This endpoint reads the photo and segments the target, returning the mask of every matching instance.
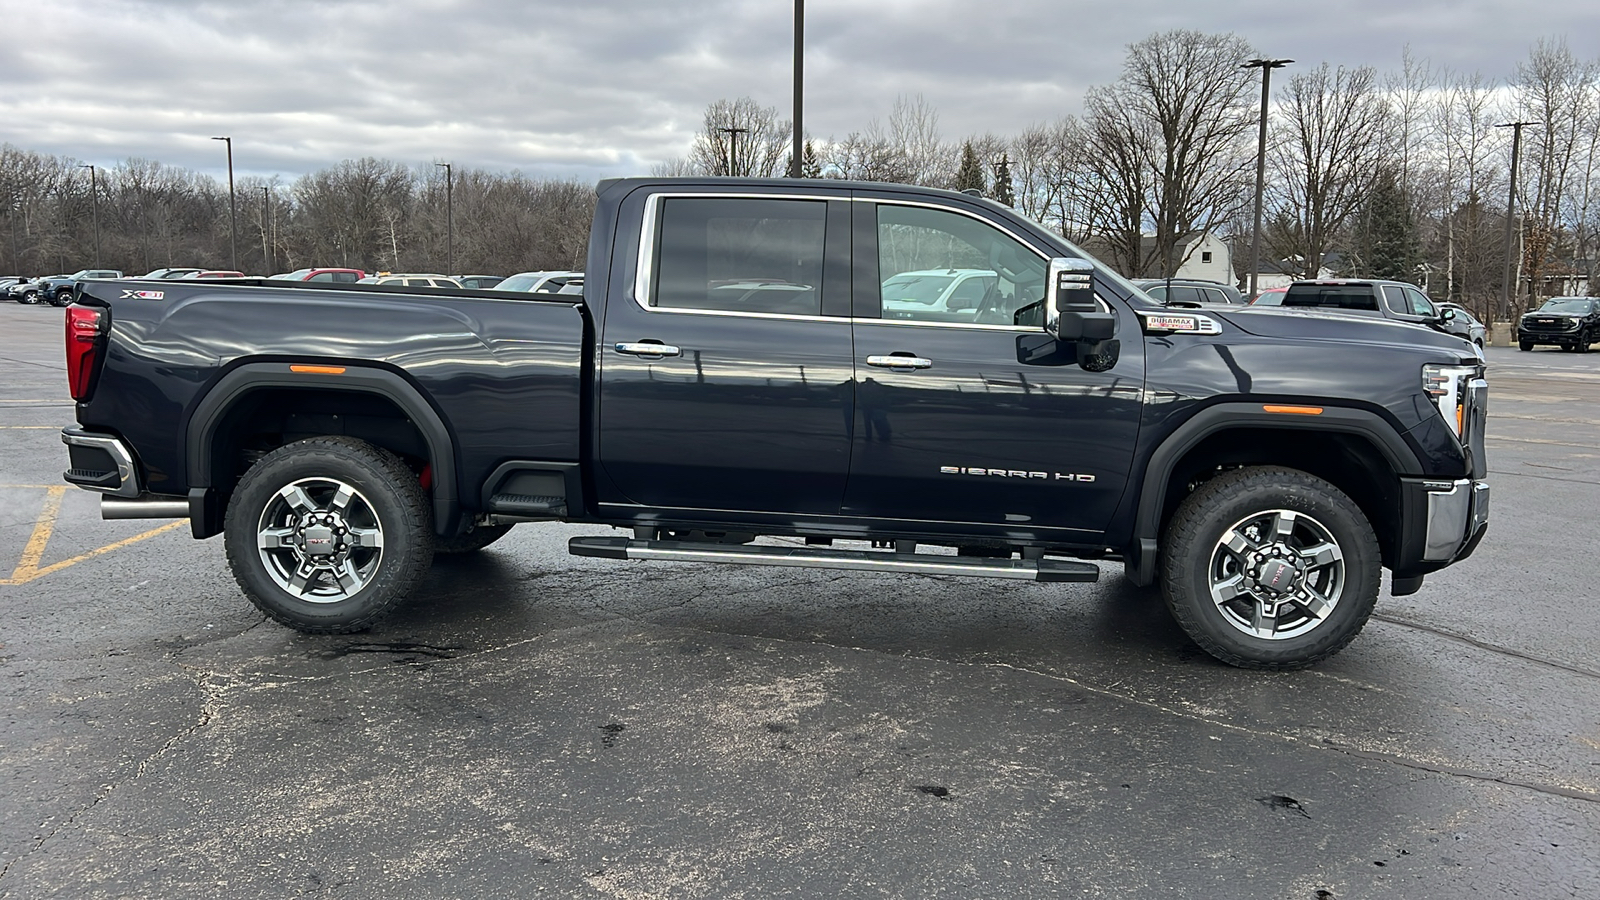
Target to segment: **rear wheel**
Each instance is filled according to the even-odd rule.
[[[1182,503],[1165,531],[1161,586],[1175,620],[1196,643],[1219,660],[1239,667],[1280,670],[1304,668],[1339,652],[1362,630],[1376,602],[1382,562],[1374,531],[1358,506],[1334,485],[1306,473],[1285,468],[1261,467],[1226,472],[1201,486]]]
[[[412,471],[395,455],[352,437],[330,436],[302,440],[269,452],[246,472],[229,501],[224,536],[229,565],[241,589],[262,612],[281,623],[310,634],[347,633],[367,629],[387,615],[407,594],[432,560],[433,542],[429,505]]]

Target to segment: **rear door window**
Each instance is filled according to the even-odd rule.
[[[657,260],[648,303],[655,308],[811,316],[820,316],[827,202],[768,198],[669,198],[662,199],[657,242]],[[560,284],[551,284],[548,290],[559,291]]]

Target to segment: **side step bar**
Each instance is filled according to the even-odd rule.
[[[1097,582],[1100,569],[1091,563],[1050,559],[1031,560],[982,558],[813,548],[721,544],[631,539],[623,537],[575,537],[569,540],[570,555],[611,559],[656,560],[822,568],[886,572],[992,577],[1043,582]]]

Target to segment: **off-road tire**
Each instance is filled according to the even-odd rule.
[[[430,566],[434,549],[430,504],[414,473],[396,455],[361,440],[344,436],[325,436],[296,441],[265,454],[241,478],[230,499],[225,521],[224,543],[230,567],[241,589],[256,607],[273,620],[308,634],[333,634],[357,632],[372,627],[395,609]],[[356,499],[350,502],[348,530],[354,535],[359,515],[367,531],[378,530],[379,550],[350,551],[351,566],[363,551],[371,571],[363,572],[359,587],[347,595],[306,600],[276,580],[284,576],[280,568],[275,576],[261,544],[278,541],[267,532],[288,530],[267,526],[268,512],[276,510],[293,513],[294,509],[279,493],[292,485],[310,483],[314,491],[323,481],[351,488]],[[281,547],[272,559],[312,559],[309,553]],[[312,583],[326,585],[332,574],[314,576]],[[321,512],[336,511],[330,501]]]
[[[475,552],[488,546],[506,535],[514,525],[477,525],[466,532],[450,538],[435,538],[435,555],[459,555]]]
[[[1226,472],[1206,482],[1182,502],[1165,529],[1160,570],[1162,591],[1172,615],[1187,634],[1208,653],[1226,664],[1252,669],[1289,670],[1308,667],[1341,651],[1362,630],[1374,607],[1380,585],[1381,557],[1375,533],[1361,509],[1334,485],[1302,471],[1278,467],[1253,467]],[[1230,622],[1212,592],[1214,569],[1223,551],[1221,542],[1234,526],[1277,509],[1296,514],[1288,520],[1315,524],[1330,537],[1342,555],[1339,597],[1325,617],[1302,633],[1287,637],[1268,638],[1249,635]]]

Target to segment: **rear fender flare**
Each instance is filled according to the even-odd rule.
[[[376,394],[394,403],[420,431],[428,447],[432,469],[432,501],[436,533],[454,534],[459,507],[456,451],[449,427],[420,391],[399,373],[385,369],[308,360],[301,362],[246,363],[229,371],[200,398],[190,415],[185,433],[188,483],[190,487],[192,528],[197,538],[220,532],[220,503],[206,499],[213,494],[211,449],[220,423],[237,402],[253,391],[272,388],[307,388]],[[294,372],[290,366],[342,367],[342,373]],[[208,522],[210,512],[217,512],[217,522]]]

